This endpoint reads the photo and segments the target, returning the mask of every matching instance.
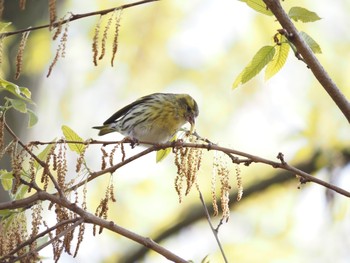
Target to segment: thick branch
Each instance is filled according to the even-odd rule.
[[[139,235],[115,224],[114,222],[105,220],[96,216],[81,208],[75,204],[68,201],[59,197],[47,193],[43,193],[46,199],[54,203],[61,205],[74,212],[84,219],[84,223],[88,223],[96,225],[110,230],[138,243],[153,250],[161,255],[174,262],[186,263],[189,262],[176,255],[171,252],[150,239]]]
[[[311,70],[316,78],[323,87],[339,108],[350,123],[350,103],[345,97],[331,78],[320,63],[319,61],[310,48],[303,39],[300,35],[298,31],[291,20],[288,15],[282,7],[279,0],[263,0],[267,6],[272,12],[275,16],[281,25],[288,33],[288,38],[293,44],[295,46],[305,62]]]

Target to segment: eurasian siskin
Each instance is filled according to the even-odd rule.
[[[195,120],[199,113],[198,106],[195,100],[190,96],[186,94],[155,93],[140,98],[134,102],[124,107],[115,113],[103,123],[103,126],[92,127],[99,130],[99,136],[114,132],[118,132],[136,141],[142,141],[154,143],[163,143],[169,141],[182,126],[188,121],[191,125],[191,132],[193,131]]]

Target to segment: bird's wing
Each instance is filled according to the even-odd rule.
[[[103,123],[104,125],[113,123],[123,116],[132,109],[132,108],[137,106],[148,101],[152,100],[157,93],[154,93],[140,98],[132,103],[124,107],[116,112],[109,118]]]

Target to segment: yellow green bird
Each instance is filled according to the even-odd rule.
[[[132,103],[124,107],[115,113],[103,123],[103,126],[97,126],[92,128],[100,130],[99,135],[104,135],[113,132],[117,132],[135,141],[141,141],[155,143],[163,143],[168,142],[183,125],[187,122],[191,124],[191,132],[193,132],[195,120],[199,113],[198,106],[195,100],[190,96],[186,94],[155,93],[140,98]]]

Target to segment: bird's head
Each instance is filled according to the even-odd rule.
[[[191,127],[190,133],[192,134],[192,133],[194,129],[195,122],[195,118],[198,116],[199,112],[198,106],[195,100],[190,96],[186,94],[180,94],[178,98],[178,101],[180,105],[181,109],[181,113],[180,113],[185,120],[190,123]]]

